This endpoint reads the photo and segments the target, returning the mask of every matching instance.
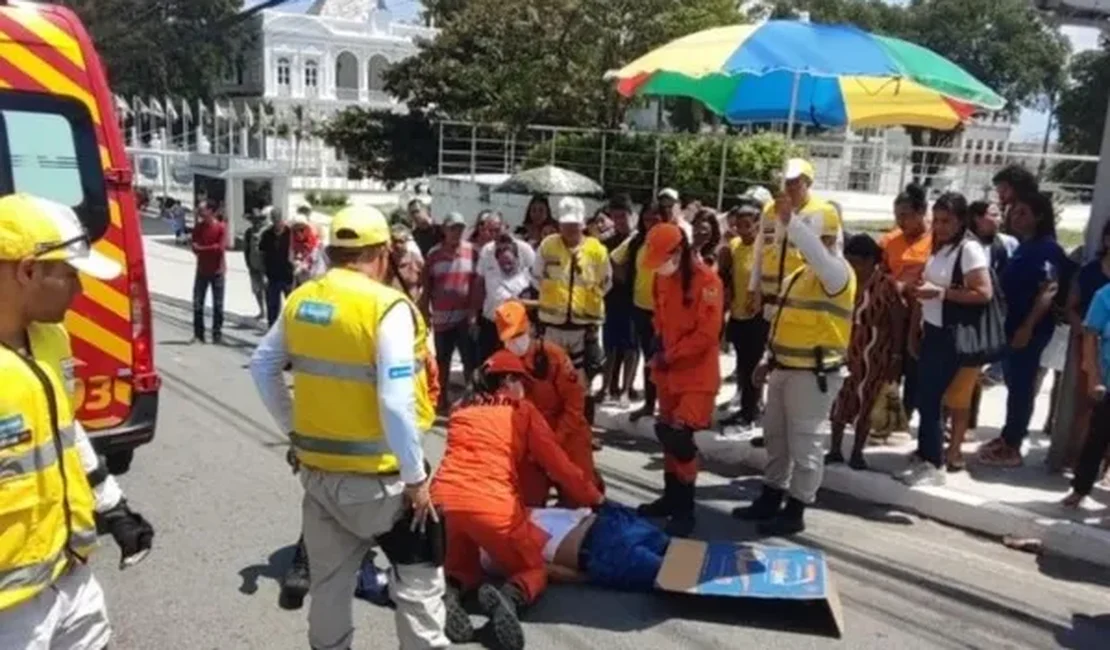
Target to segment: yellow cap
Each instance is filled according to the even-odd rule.
[[[787,161],[784,176],[785,180],[789,181],[803,176],[807,178],[812,182],[815,178],[815,171],[813,165],[807,160],[800,158],[794,158]]]
[[[348,248],[359,248],[387,243],[391,241],[391,235],[390,228],[384,215],[379,210],[370,206],[360,205],[347,207],[341,210],[333,217],[330,227],[329,245],[333,247]]]
[[[17,261],[27,259],[46,261],[64,261],[80,271],[100,280],[110,280],[118,276],[122,270],[119,264],[92,249],[87,232],[72,208],[59,203],[27,194],[17,193],[0,198],[0,261]]]

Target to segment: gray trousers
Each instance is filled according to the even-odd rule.
[[[309,623],[309,641],[314,650],[345,650],[351,646],[354,629],[352,609],[358,571],[367,552],[377,544],[376,538],[389,531],[403,513],[403,484],[398,477],[380,478],[362,475],[327,473],[302,467],[300,474],[305,493],[303,504],[303,531],[311,572]],[[443,601],[445,580],[442,568],[422,565],[393,565],[390,575],[390,594],[396,605],[395,620],[400,650],[450,647],[444,631],[446,611]]]
[[[821,393],[815,373],[807,370],[774,369],[769,375],[766,407],[762,422],[768,459],[764,479],[769,486],[787,491],[791,496],[807,504],[813,503],[823,480],[824,456],[828,443],[830,430],[828,420],[831,406],[843,382],[843,377],[835,372],[827,375],[827,391]]]

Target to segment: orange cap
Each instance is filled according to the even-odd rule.
[[[644,267],[648,270],[655,270],[670,258],[683,241],[684,235],[682,231],[677,225],[670,223],[664,223],[654,226],[648,233],[645,240],[645,254],[643,260]]]
[[[524,304],[513,299],[502,304],[495,310],[494,319],[500,340],[506,342],[528,332],[530,323]]]
[[[503,374],[507,373],[521,375],[526,375],[527,371],[521,358],[506,350],[502,349],[495,352],[484,364],[485,371],[489,373],[499,374]]]

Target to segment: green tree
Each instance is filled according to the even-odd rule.
[[[1062,85],[1069,47],[1065,38],[1044,21],[1028,0],[992,0],[988,2],[969,2],[965,0],[911,0],[906,4],[890,4],[876,0],[778,0],[758,6],[757,11],[777,17],[792,16],[807,10],[813,22],[830,23],[852,23],[866,30],[905,39],[938,52],[962,67],[1008,100],[1008,112],[1015,114],[1021,109],[1042,103]],[[953,145],[961,130],[943,131],[913,127],[906,129],[914,145],[947,148]],[[915,160],[918,175],[930,177],[948,162],[945,154],[928,154]]]
[[[388,90],[405,102],[453,118],[514,124],[543,123],[571,126],[616,126],[628,105],[603,78],[605,73],[674,38],[707,27],[734,22],[739,18],[734,0],[518,0],[510,4],[497,0],[441,0],[429,3],[428,14],[442,30],[436,40],[420,44],[420,53],[392,68],[386,75]]]
[[[1055,113],[1058,126],[1060,149],[1066,153],[1097,155],[1100,150],[1104,120],[1110,98],[1110,45],[1104,41],[1101,49],[1078,53],[1071,61],[1068,71],[1069,81],[1060,94]],[[1053,167],[1051,175],[1055,181],[1072,184],[1094,184],[1096,169],[1095,163],[1060,162]]]
[[[124,96],[167,96],[210,99],[214,85],[228,65],[242,52],[253,46],[258,33],[257,18],[236,24],[233,19],[242,7],[242,0],[55,0],[74,10],[86,25],[105,64],[113,91]]]
[[[320,129],[319,134],[326,144],[342,152],[349,161],[352,174],[356,177],[371,176],[391,181],[398,181],[435,172],[438,155],[437,131],[422,113],[397,114],[389,111],[375,111],[357,107],[351,107],[334,116]]]

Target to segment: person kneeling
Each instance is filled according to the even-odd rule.
[[[527,372],[519,357],[503,350],[492,355],[479,372],[472,391],[452,414],[448,423],[445,455],[432,485],[433,501],[444,511],[447,534],[445,569],[449,582],[447,599],[448,614],[447,635],[454,644],[471,641],[474,632],[459,598],[474,591],[483,610],[490,618],[491,640],[497,649],[520,650],[525,646],[518,613],[536,601],[548,585],[543,552],[546,534],[532,523],[522,503],[517,467],[527,454],[536,461],[565,493],[579,503],[600,505],[603,498],[590,478],[565,455],[541,412],[524,397],[523,379]],[[497,566],[504,569],[509,578],[499,590],[484,582],[480,558],[480,550],[485,548]]]

